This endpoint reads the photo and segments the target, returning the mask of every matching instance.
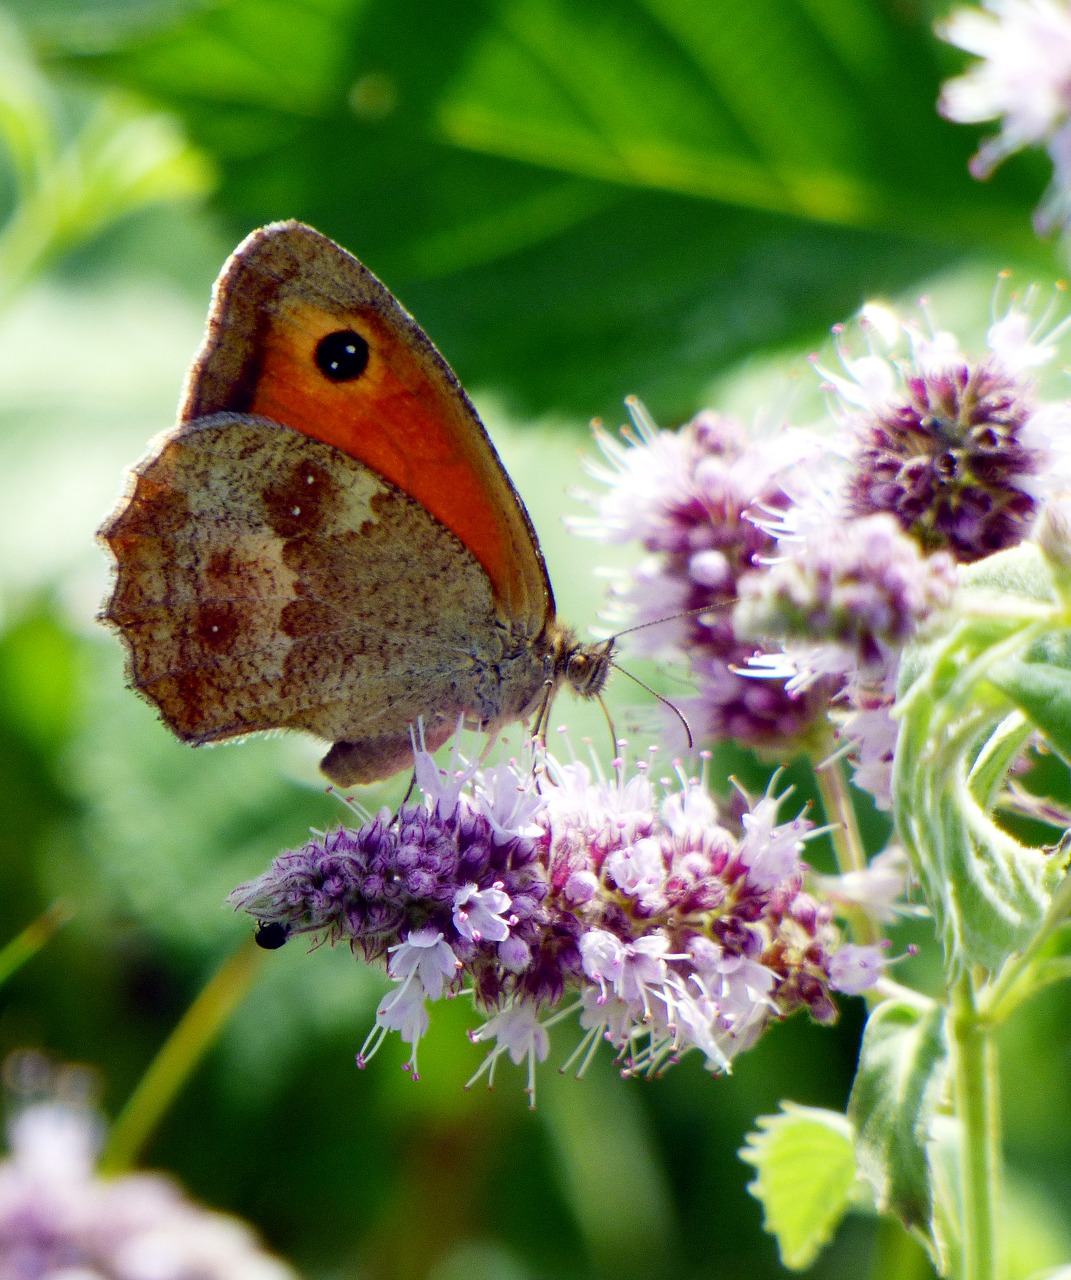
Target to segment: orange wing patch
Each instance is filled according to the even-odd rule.
[[[466,442],[466,423],[459,404],[443,402],[423,365],[370,307],[346,316],[346,324],[365,339],[369,348],[367,368],[357,380],[332,384],[316,367],[316,351],[321,339],[339,330],[339,318],[306,303],[296,302],[281,308],[264,338],[259,376],[249,411],[289,426],[309,436],[340,448],[410,495],[459,537],[485,569],[499,597],[509,600],[514,593],[515,559],[487,483],[487,474],[478,470]]]

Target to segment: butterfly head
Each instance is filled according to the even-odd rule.
[[[594,644],[581,642],[572,631],[564,629],[557,636],[553,653],[555,684],[567,684],[576,696],[590,699],[599,697],[606,683],[612,663],[614,643],[613,638]]]

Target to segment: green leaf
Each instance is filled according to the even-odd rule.
[[[923,1238],[935,1267],[942,1276],[957,1276],[961,1274],[963,1209],[960,1164],[961,1140],[961,1125],[956,1117],[940,1114],[933,1117],[927,1149],[933,1197],[933,1212],[930,1239]]]
[[[987,673],[988,679],[1010,698],[1027,716],[1065,762],[1071,764],[1071,671],[1049,665],[1009,659],[990,667]]]
[[[865,111],[844,111],[846,101],[860,107],[858,72],[868,76],[871,100],[904,95],[905,84],[891,79],[886,68],[914,42],[870,5],[854,4],[855,35],[868,43],[861,68],[840,23],[822,14],[763,0],[725,12],[724,6],[692,0],[648,0],[644,4],[594,3],[579,9],[557,0],[515,0],[499,8],[499,22],[482,31],[462,72],[450,87],[438,112],[442,130],[457,145],[604,179],[848,225],[873,225],[908,212],[892,190],[893,175],[914,187],[922,175],[906,161],[920,152],[919,139],[900,120],[891,126],[881,155],[868,154],[869,121]],[[913,107],[914,123],[934,140],[936,121]],[[915,209],[930,228],[950,212]],[[953,174],[926,175],[943,185],[959,186]],[[772,77],[779,86],[774,102],[767,89]]]
[[[1014,174],[983,190],[966,173],[971,135],[939,120],[934,109],[942,68],[927,20],[907,20],[876,0],[815,0],[807,5],[719,0],[507,0],[493,5],[433,6],[410,0],[232,0],[224,5],[177,5],[177,19],[134,32],[117,20],[111,40],[72,38],[65,62],[144,94],[175,112],[222,172],[219,205],[236,238],[258,222],[298,215],[339,239],[377,270],[441,345],[467,385],[509,387],[521,408],[616,415],[627,392],[641,395],[659,418],[692,411],[704,401],[713,377],[743,357],[788,343],[805,348],[869,294],[895,291],[980,246],[1006,260],[1037,252],[1029,233],[1029,210],[1039,192],[1016,189]],[[53,21],[49,38],[62,47],[63,26]]]
[[[211,166],[203,155],[191,149],[174,119],[159,112],[146,112],[143,105],[124,93],[60,94],[40,73],[10,20],[0,11],[0,136],[3,142],[2,162],[10,166],[15,196],[0,229],[0,302],[6,301],[57,256],[93,238],[100,231],[134,211],[156,204],[202,194],[212,182]]]
[[[971,793],[983,808],[988,808],[996,803],[1007,772],[1030,738],[1033,728],[1023,715],[1016,712],[1004,719],[988,738],[972,764],[968,779]]]
[[[851,1128],[847,1118],[839,1113],[782,1102],[782,1114],[758,1117],[758,1130],[747,1135],[747,1145],[738,1153],[741,1159],[757,1168],[759,1174],[747,1189],[763,1204],[765,1229],[776,1238],[782,1263],[788,1268],[801,1271],[809,1266],[828,1242],[848,1207],[856,1174]]]
[[[1033,729],[1064,734],[1063,682],[1068,668],[1067,620],[1053,590],[1051,576],[1036,547],[1024,546],[989,558],[963,573],[964,587],[952,630],[907,654],[902,670],[899,709],[902,723],[894,766],[893,788],[897,826],[939,927],[950,965],[977,964],[995,972],[1012,953],[1025,949],[1041,926],[1068,858],[1018,842],[990,814],[1000,795],[1006,773]]]
[[[927,1150],[934,1113],[942,1095],[949,1069],[949,1049],[943,1008],[919,997],[917,1001],[886,1001],[870,1014],[864,1033],[859,1066],[847,1110],[857,1134],[856,1153],[860,1173],[872,1187],[879,1209],[893,1211],[905,1224],[932,1241],[933,1195]]]

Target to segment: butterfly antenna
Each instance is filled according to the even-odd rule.
[[[717,606],[710,604],[682,611],[640,623],[616,632],[610,638],[615,642],[622,637],[637,631],[688,617],[692,617],[705,613],[713,612]]]
[[[608,658],[609,665],[631,680],[668,708],[678,720],[685,732],[688,750],[693,750],[694,740],[690,725],[684,714],[671,700],[660,694],[635,676]],[[627,635],[640,630],[711,611],[713,605],[704,605],[640,623],[616,632],[609,638],[614,642]],[[604,712],[609,722],[609,716],[604,706]],[[616,752],[616,736],[613,743]]]
[[[670,710],[678,720],[685,731],[688,751],[694,748],[694,738],[688,721],[682,711],[669,699],[659,693],[637,677],[611,660],[610,665],[616,670],[642,688]]]

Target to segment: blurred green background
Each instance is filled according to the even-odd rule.
[[[296,215],[354,250],[418,316],[480,405],[544,539],[562,613],[581,626],[593,622],[605,549],[562,533],[593,415],[620,422],[624,395],[639,394],[665,426],[707,404],[753,406],[762,387],[775,420],[808,376],[800,359],[868,297],[933,294],[984,331],[995,270],[1050,283],[1058,269],[1054,246],[1032,240],[1028,215],[1047,178],[1043,158],[1019,157],[981,188],[965,172],[977,136],[936,118],[937,86],[962,63],[931,36],[932,6],[904,0],[135,0],[17,0],[0,9],[0,943],[63,897],[75,918],[0,990],[0,1054],[26,1045],[100,1068],[103,1107],[115,1115],[198,990],[251,931],[223,905],[228,890],[343,812],[321,790],[311,745],[283,738],[195,753],[176,744],[124,685],[119,644],[94,624],[108,569],[92,535],[149,437],[170,424],[186,366],[198,343],[211,284],[228,251],[255,225]],[[265,957],[259,979],[154,1136],[145,1163],[175,1171],[199,1197],[245,1216],[307,1275],[320,1278],[767,1277],[780,1271],[736,1151],[755,1117],[785,1098],[843,1108],[863,1015],[851,1000],[834,1032],[797,1020],[773,1031],[722,1080],[690,1058],[658,1082],[619,1081],[606,1053],[582,1083],[543,1069],[536,1113],[527,1111],[521,1071],[501,1070],[495,1092],[460,1090],[480,1059],[461,1001],[436,1009],[416,1086],[399,1069],[402,1047],[390,1042],[363,1075],[352,1065],[382,987],[346,954],[291,946]],[[1054,989],[1015,1024],[1004,1056],[1015,1276],[1071,1256],[1069,998]],[[929,1275],[923,1255],[894,1229],[854,1217],[813,1269],[821,1277]],[[617,680],[614,695],[623,723],[637,697]],[[552,1051],[559,1063],[575,1041],[560,1027]],[[734,759],[740,777],[761,786],[759,766]]]

